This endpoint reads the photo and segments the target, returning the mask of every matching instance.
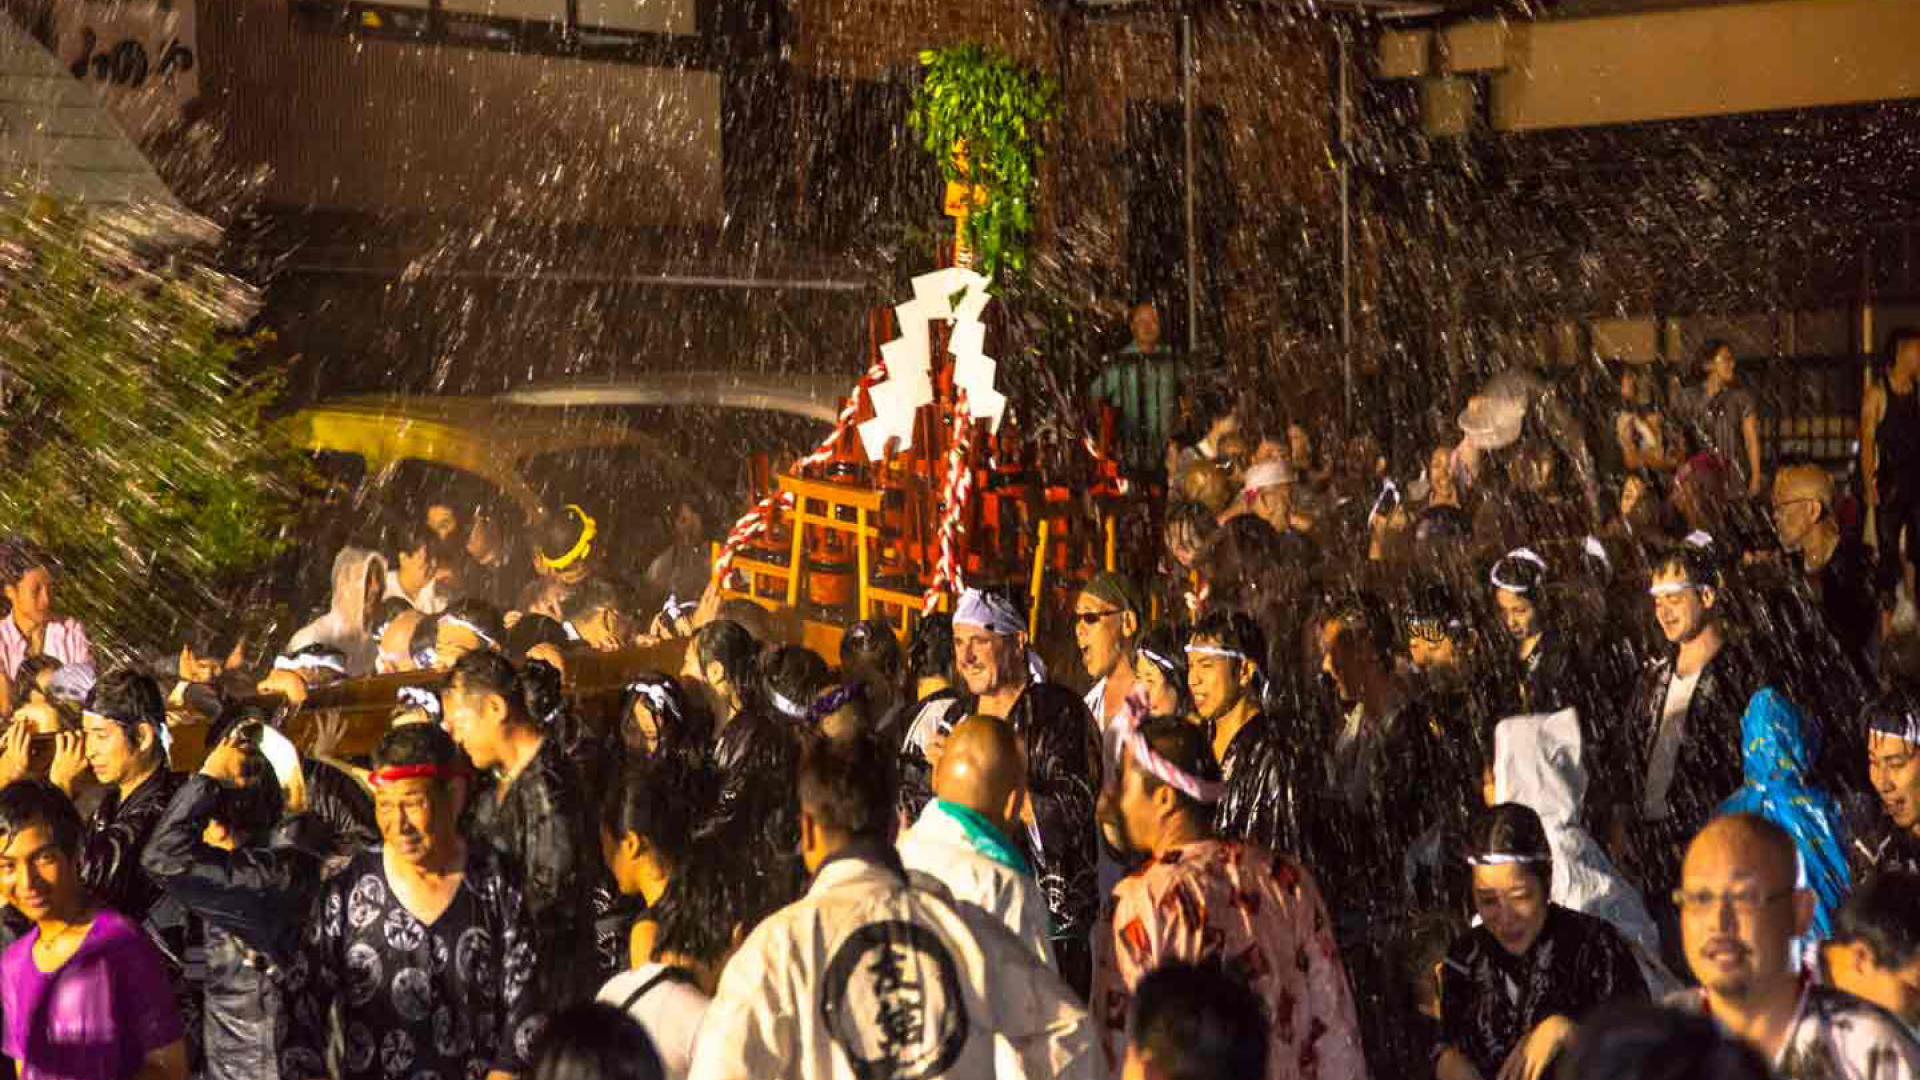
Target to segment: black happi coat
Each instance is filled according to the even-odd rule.
[[[1458,937],[1448,951],[1441,973],[1442,1044],[1458,1050],[1486,1077],[1496,1077],[1508,1056],[1539,1023],[1557,1014],[1577,1022],[1593,1008],[1620,999],[1647,999],[1648,990],[1631,950],[1618,931],[1605,921],[1550,904],[1543,930],[1530,948],[1519,957],[1508,952],[1483,925]]]
[[[1718,806],[1744,783],[1742,717],[1751,695],[1763,685],[1752,654],[1731,640],[1706,665],[1691,697],[1675,770],[1667,801],[1670,813],[1664,821],[1643,821],[1641,815],[1645,783],[1678,651],[1643,670],[1623,726],[1613,737],[1623,742],[1633,764],[1631,782],[1627,784],[1629,822],[1633,822],[1631,854],[1644,893],[1662,897],[1677,884],[1680,861],[1691,838],[1717,811]],[[1605,738],[1598,749],[1603,757],[1621,749]]]
[[[1082,697],[1054,683],[1029,683],[1005,718],[1025,744],[1029,770],[1029,788],[1041,849],[1032,852],[1034,869],[1049,909],[1052,936],[1057,950],[1078,950],[1082,955],[1061,955],[1061,969],[1068,982],[1084,992],[1091,975],[1090,934],[1101,903],[1097,876],[1095,804],[1102,782],[1101,738]],[[978,700],[970,695],[961,697],[955,717],[974,715]]]
[[[523,884],[526,910],[536,937],[534,952],[539,961],[534,989],[552,1007],[589,997],[597,987],[599,968],[594,942],[593,888],[600,883],[603,862],[579,779],[558,738],[549,734],[536,754],[500,797],[487,793],[474,800],[470,823],[472,835],[503,852]]]
[[[478,843],[470,846],[463,879],[450,906],[430,925],[422,924],[394,895],[379,847],[364,851],[324,884],[310,912],[303,941],[285,969],[285,990],[292,1007],[280,1074],[287,1077],[327,1077],[328,1010],[339,1004],[344,1035],[342,1080],[450,1080],[482,1076],[492,1069],[523,1076],[531,1073],[530,1052],[542,1025],[530,979],[535,965],[533,934],[517,879],[498,853]]]
[[[277,1056],[286,1018],[280,971],[297,946],[302,918],[319,886],[330,831],[311,813],[283,820],[269,844],[223,852],[206,844],[201,834],[219,805],[221,786],[211,778],[197,775],[187,778],[158,825],[141,861],[148,874],[206,922],[205,1031],[205,1075],[211,1080],[270,1080],[279,1075]]]

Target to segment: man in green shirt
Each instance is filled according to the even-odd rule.
[[[1168,441],[1179,392],[1179,371],[1170,351],[1162,342],[1160,316],[1152,300],[1145,300],[1135,304],[1130,313],[1131,342],[1100,371],[1090,387],[1093,399],[1115,408],[1118,455],[1125,470],[1132,476],[1156,481],[1164,480]]]

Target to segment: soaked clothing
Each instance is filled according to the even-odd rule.
[[[918,819],[898,837],[897,846],[902,865],[938,880],[957,900],[971,904],[1000,919],[1008,931],[1027,944],[1046,965],[1054,964],[1048,940],[1048,919],[1045,901],[1026,859],[1014,841],[984,817],[962,806],[937,798],[929,802]]]
[[[1920,1046],[1899,1019],[1882,1009],[1843,992],[1803,979],[1801,995],[1790,1031],[1770,1064],[1780,1080],[1909,1080],[1920,1075]],[[1709,1015],[1705,991],[1697,988],[1670,994],[1662,1005],[1697,1015]]]
[[[1630,800],[1634,818],[1629,829],[1634,869],[1648,898],[1664,897],[1675,887],[1685,844],[1744,781],[1740,719],[1759,680],[1750,655],[1731,641],[1703,666],[1680,720],[1671,784],[1665,794],[1665,813],[1646,814],[1645,792],[1660,734],[1665,723],[1665,708],[1677,650],[1643,670],[1626,719],[1634,765]]]
[[[1616,1000],[1646,1000],[1648,993],[1640,969],[1626,940],[1607,922],[1550,903],[1543,928],[1534,943],[1519,957],[1509,952],[1485,926],[1478,926],[1457,938],[1448,951],[1441,972],[1442,1040],[1470,1060],[1483,1077],[1496,1077],[1509,1055],[1540,1022],[1557,1015],[1578,1022],[1591,1010]]]
[[[600,851],[578,778],[557,737],[549,737],[502,795],[475,798],[469,827],[472,837],[486,841],[504,855],[522,884],[526,913],[535,930],[534,952],[540,964],[534,988],[542,1002],[553,1008],[590,996],[598,985],[600,971],[593,944],[592,891],[603,871]]]
[[[101,909],[75,953],[56,972],[42,973],[31,955],[40,933],[37,927],[9,946],[0,958],[0,1000],[6,1016],[0,1050],[18,1066],[22,1080],[124,1080],[138,1069],[147,1054],[183,1040],[183,1024],[169,993],[168,975],[156,951],[139,928],[116,912]]]
[[[364,851],[324,885],[309,915],[302,946],[287,967],[285,987],[293,1008],[280,1074],[290,1078],[327,1077],[328,1011],[338,1003],[345,1037],[343,1080],[473,1080],[492,1069],[522,1075],[530,1073],[530,1051],[542,1025],[530,987],[534,964],[532,933],[519,886],[496,852],[472,844],[463,878],[450,905],[428,926],[402,904],[389,884],[382,847]]]
[[[207,942],[204,1045],[208,1080],[272,1080],[277,1074],[286,1013],[279,972],[298,946],[301,920],[319,887],[327,836],[312,814],[283,820],[270,844],[224,852],[205,843],[201,834],[220,804],[220,782],[196,773],[184,782],[146,849],[141,863],[150,875],[205,922]]]
[[[957,1080],[988,1080],[996,1075],[997,1048],[1016,1056],[1025,1076],[1085,1080],[1102,1075],[1089,1018],[1067,986],[993,917],[911,881],[887,847],[872,843],[844,851],[822,863],[804,897],[759,923],[726,966],[701,1028],[689,1075],[694,1080],[900,1080],[937,1075]]]
[[[1908,831],[1895,827],[1883,814],[1876,811],[1877,827],[1871,830],[1862,830],[1856,834],[1849,848],[1849,858],[1854,879],[1861,880],[1873,872],[1889,871],[1920,874],[1920,838]]]
[[[164,768],[156,770],[122,803],[117,789],[110,789],[86,823],[82,837],[80,865],[82,879],[92,897],[138,924],[144,923],[164,897],[161,887],[141,868],[140,857],[184,778]]]
[[[1098,732],[1084,702],[1071,691],[1052,683],[1035,682],[1028,685],[1005,718],[1024,744],[1028,762],[1028,786],[1035,824],[1027,829],[1028,852],[1049,910],[1051,942],[1064,978],[1083,992],[1092,973],[1089,936],[1099,909],[1095,804],[1103,778]],[[970,697],[958,698],[958,717],[974,715],[976,701]]]
[[[1165,962],[1217,963],[1246,981],[1255,994],[1273,1008],[1266,1078],[1273,1080],[1363,1078],[1367,1075],[1352,992],[1332,934],[1331,922],[1314,878],[1294,860],[1234,841],[1206,840],[1168,850],[1120,883],[1112,899],[1111,931],[1097,943],[1093,1011],[1105,1044],[1109,1066],[1117,1070],[1122,1062],[1133,990],[1145,975]]]

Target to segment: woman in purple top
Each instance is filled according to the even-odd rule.
[[[0,704],[10,711],[15,704],[12,683],[22,662],[28,657],[43,655],[58,659],[64,664],[92,664],[91,645],[82,622],[54,615],[52,567],[48,558],[18,538],[10,538],[0,545],[0,590],[4,593],[8,614],[0,620],[0,682]]]
[[[183,1029],[159,954],[137,927],[115,912],[97,907],[84,891],[77,866],[81,821],[67,796],[43,780],[21,780],[0,789],[0,894],[33,923],[35,928],[0,954],[0,1006],[5,1007],[0,1049],[17,1063],[22,1080],[182,1080],[187,1070]]]

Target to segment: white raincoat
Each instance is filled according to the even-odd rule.
[[[1659,934],[1639,892],[1620,875],[1603,850],[1578,820],[1588,782],[1578,715],[1573,708],[1554,713],[1513,716],[1500,721],[1495,730],[1495,801],[1519,803],[1533,809],[1543,822],[1553,857],[1551,899],[1562,906],[1610,922],[1633,947],[1653,995],[1678,985],[1659,962]]]
[[[865,858],[840,856],[822,865],[805,897],[760,923],[727,966],[699,1034],[689,1080],[883,1080],[928,1076],[972,1080],[1023,1074],[1030,1079],[1092,1080],[1100,1071],[1090,1019],[1066,984],[997,921],[970,905],[956,903],[917,874],[912,885],[897,868]]]
[[[310,645],[321,644],[340,649],[346,656],[347,675],[351,676],[373,675],[379,644],[367,625],[374,613],[366,611],[367,583],[370,578],[384,584],[387,568],[383,556],[368,550],[349,546],[341,549],[334,561],[332,574],[333,590],[329,611],[295,633],[284,650],[289,654]]]

